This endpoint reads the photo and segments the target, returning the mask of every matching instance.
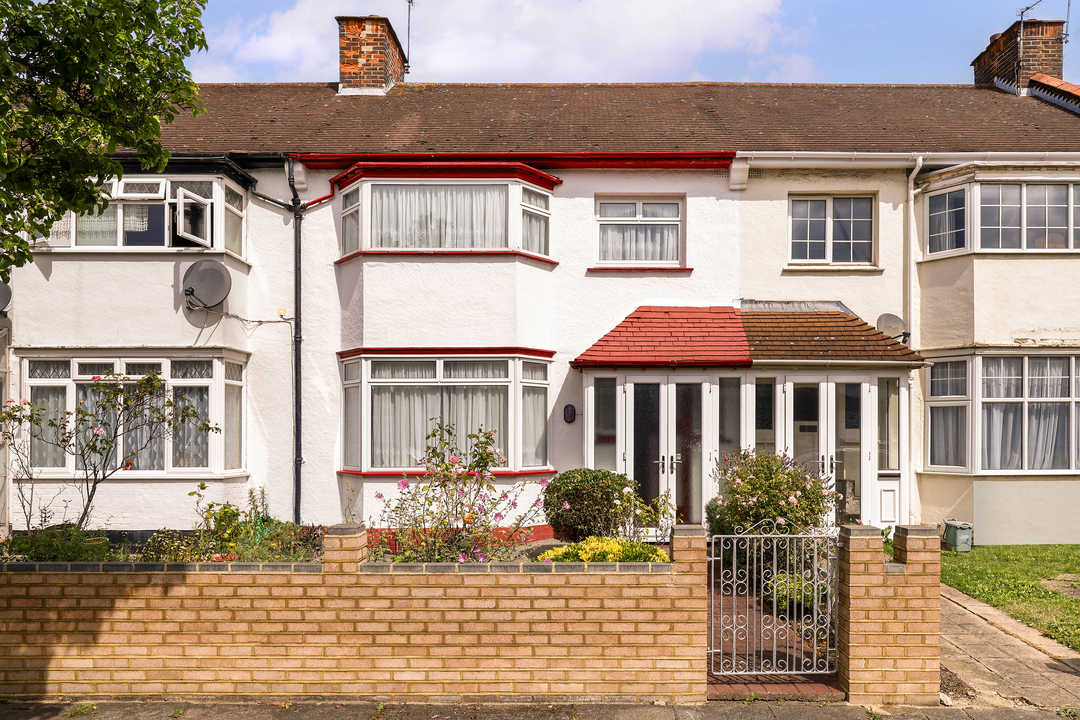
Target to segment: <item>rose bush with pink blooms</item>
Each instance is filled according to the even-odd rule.
[[[404,476],[398,483],[399,495],[385,503],[378,520],[369,520],[369,556],[374,560],[388,559],[395,562],[487,562],[513,559],[521,553],[520,546],[530,539],[532,525],[541,521],[542,498],[533,503],[521,500],[529,484],[521,481],[510,487],[497,487],[493,469],[505,464],[506,459],[496,444],[495,431],[480,430],[467,436],[466,448],[460,448],[454,426],[437,423],[427,438],[428,443],[423,461],[426,471],[423,476]]]
[[[816,467],[807,467],[784,455],[754,450],[745,450],[722,457],[712,476],[721,492],[705,506],[711,534],[731,534],[746,531],[763,520],[773,520],[780,531],[819,528],[829,524],[837,503],[843,497],[832,489],[830,478],[821,476]]]

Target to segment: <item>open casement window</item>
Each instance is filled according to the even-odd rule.
[[[601,264],[614,264],[660,266],[679,266],[681,262],[683,203],[682,198],[654,198],[648,199],[598,198],[596,202],[599,242],[598,259]]]
[[[177,221],[176,234],[180,237],[207,247],[211,246],[210,223],[211,219],[210,208],[210,201],[199,196],[184,188],[177,188]]]

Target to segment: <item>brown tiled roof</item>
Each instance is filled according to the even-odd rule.
[[[398,152],[707,152],[739,150],[854,151],[885,152],[1080,151],[1080,119],[1068,111],[1036,98],[1015,96],[990,87],[966,85],[808,85],[713,83],[653,84],[398,84],[385,95],[336,95],[336,83],[297,84],[206,84],[199,91],[209,113],[196,119],[182,117],[163,131],[166,146],[177,152],[284,152],[371,153]]]
[[[923,361],[920,355],[898,341],[892,339],[857,317],[839,312],[742,312],[742,321],[754,361],[767,360],[820,360],[916,363]]]
[[[750,366],[751,358],[738,310],[731,307],[662,307],[644,306],[639,308],[572,362],[573,367],[596,366],[626,366],[659,367],[690,366]]]

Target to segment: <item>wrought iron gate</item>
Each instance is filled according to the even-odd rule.
[[[745,534],[713,536],[710,541],[709,564],[710,607],[709,624],[709,649],[710,673],[718,675],[806,674],[834,673],[837,667],[838,569],[836,533],[792,530],[768,521],[753,526]]]

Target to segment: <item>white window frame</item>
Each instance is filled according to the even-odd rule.
[[[876,267],[878,259],[878,201],[876,193],[862,192],[846,192],[838,191],[825,194],[789,194],[787,207],[788,225],[787,234],[789,265],[796,266]],[[833,259],[834,243],[834,224],[835,220],[834,201],[838,199],[852,199],[867,198],[871,200],[871,257],[869,261],[837,261]],[[794,201],[825,201],[825,257],[817,259],[811,258],[794,258],[794,223],[796,219],[793,210]]]
[[[970,357],[948,357],[932,358],[932,363],[937,364],[957,362],[964,364],[965,372],[964,395],[932,395],[932,366],[924,371],[924,437],[924,471],[945,474],[969,474],[975,466],[974,455],[977,446],[972,431],[973,426],[972,415],[974,405],[972,401],[973,365]],[[931,463],[932,435],[933,431],[931,419],[932,409],[938,407],[964,407],[965,418],[962,425],[965,435],[962,447],[964,454],[964,464],[955,466],[949,465],[935,465]]]
[[[622,195],[595,195],[594,200],[594,214],[596,227],[594,245],[594,261],[596,267],[634,267],[679,268],[685,267],[687,238],[686,227],[687,202],[686,195],[661,194],[657,195],[644,194]],[[601,228],[605,225],[635,225],[652,226],[661,225],[678,227],[677,258],[673,260],[610,260],[601,257]],[[648,203],[677,204],[679,208],[679,215],[678,219],[644,217],[642,205]],[[601,205],[610,203],[634,203],[636,207],[636,216],[632,218],[601,217]]]
[[[81,245],[77,243],[80,215],[68,212],[64,217],[67,232],[65,238],[53,237],[39,239],[37,245],[48,252],[108,253],[125,252],[151,253],[221,252],[243,259],[246,250],[248,197],[245,190],[223,175],[185,175],[125,176],[121,181],[108,183],[106,189],[116,213],[116,239],[112,245]],[[124,245],[124,207],[129,204],[162,204],[165,209],[163,245]],[[183,232],[182,227],[177,227],[185,203],[195,203],[208,209],[207,239]],[[240,254],[225,248],[225,215],[230,212],[241,219],[241,249]],[[213,185],[212,198],[203,198],[181,188],[174,190],[174,183],[209,182]],[[152,193],[137,193],[123,192],[127,183],[159,183],[159,190]],[[238,210],[224,200],[226,187],[241,195],[245,209]],[[198,244],[194,247],[172,244],[175,236]]]
[[[551,258],[551,212],[523,203],[523,187],[547,197],[550,209],[553,198],[552,191],[521,180],[502,178],[379,178],[375,179],[359,179],[338,189],[339,200],[338,215],[339,223],[338,236],[339,254],[344,257],[360,252],[427,254],[455,254],[516,253]],[[406,185],[413,186],[436,185],[499,185],[507,188],[507,245],[503,247],[460,248],[456,247],[388,247],[374,246],[372,239],[372,188],[378,185]],[[522,212],[528,212],[549,217],[547,254],[524,249]],[[356,212],[359,228],[359,245],[357,249],[346,251],[344,243],[344,218]],[[360,189],[358,202],[343,206],[344,198],[351,190]],[[365,214],[365,208],[370,210]]]
[[[341,468],[375,474],[397,475],[405,471],[423,471],[417,467],[390,467],[374,466],[372,456],[372,388],[384,386],[419,386],[440,387],[452,385],[497,386],[507,387],[507,438],[495,438],[496,444],[507,458],[507,464],[496,471],[505,473],[522,472],[527,473],[552,471],[551,458],[551,410],[553,399],[551,391],[551,362],[549,358],[526,355],[466,355],[452,354],[366,355],[341,360],[342,394],[341,426],[342,430]],[[547,465],[526,467],[522,462],[522,399],[524,387],[543,387],[547,389]],[[359,423],[360,427],[360,467],[345,465],[346,447],[350,440],[344,437],[345,388],[354,387],[361,386]],[[371,377],[372,362],[435,362],[435,377],[430,379],[376,379]],[[508,362],[507,378],[445,378],[444,363],[448,361],[482,362],[487,361]],[[544,381],[523,379],[522,363],[546,364],[548,379]],[[359,362],[359,378],[346,380],[346,366]],[[466,434],[475,432],[477,428],[455,428],[458,434],[459,443],[464,444]]]
[[[353,184],[341,190],[340,231],[340,253],[344,256],[352,254],[362,248],[363,233],[361,225],[363,220],[362,207],[363,188],[361,184]],[[350,217],[354,218],[357,235],[355,248],[345,246],[346,239],[345,234],[346,220]],[[355,202],[350,201],[348,196],[354,192],[356,193]]]
[[[30,400],[32,387],[66,387],[65,410],[74,412],[77,401],[77,386],[92,383],[93,375],[79,373],[79,363],[112,363],[116,374],[135,380],[143,376],[125,373],[127,363],[161,363],[161,380],[165,386],[166,398],[171,400],[174,387],[205,387],[209,388],[208,405],[211,424],[225,429],[224,409],[225,361],[241,365],[246,386],[247,360],[246,354],[228,353],[224,355],[212,356],[159,351],[156,355],[81,355],[36,353],[19,356],[19,364],[22,381],[22,396]],[[208,462],[206,467],[173,467],[172,438],[168,434],[163,438],[164,470],[119,470],[111,479],[156,479],[179,477],[199,477],[214,478],[247,474],[244,468],[224,469],[224,433],[209,432],[208,437]],[[202,361],[211,363],[211,378],[171,378],[171,365],[172,361]],[[69,377],[61,379],[53,378],[30,378],[29,364],[36,361],[69,362]],[[75,458],[67,454],[64,467],[35,469],[42,479],[69,479],[76,476]],[[242,425],[241,456],[246,459],[247,429]],[[246,389],[242,395],[241,424],[246,423]]]
[[[973,192],[970,184],[966,184],[940,188],[926,194],[923,211],[924,240],[922,245],[925,258],[934,258],[955,256],[972,252],[973,239],[978,233],[972,233],[974,215],[973,206],[977,205],[978,199]],[[930,239],[931,215],[930,208],[932,198],[949,195],[956,192],[963,192],[965,225],[963,230],[964,246],[957,248],[952,248],[936,251],[930,251]],[[946,209],[946,215],[950,212]]]
[[[1080,199],[1077,195],[1080,190],[1080,182],[1071,182],[1066,179],[1054,179],[1042,177],[1034,178],[1020,178],[981,179],[974,185],[979,210],[978,221],[978,245],[975,251],[981,253],[1030,253],[1034,254],[1059,253],[1080,253],[1080,238],[1076,238],[1076,233],[1080,228]],[[1067,195],[1066,208],[1067,213],[1066,248],[1028,248],[1027,243],[1028,217],[1028,187],[1032,185],[1056,185],[1065,187]],[[989,185],[1020,185],[1020,236],[1021,246],[1017,248],[982,248],[982,188]]]

